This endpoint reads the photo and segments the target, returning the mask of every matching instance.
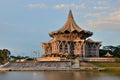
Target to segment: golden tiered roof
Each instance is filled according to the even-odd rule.
[[[102,43],[99,41],[95,41],[90,38],[89,37],[86,41],[86,42],[93,43]]]
[[[68,17],[64,25],[58,30],[54,31],[50,33],[49,34],[52,38],[54,34],[65,33],[69,33],[73,32],[82,33],[80,34],[86,35],[86,37],[92,36],[93,33],[89,31],[84,30],[77,25],[73,17],[72,12],[70,9],[68,16]]]

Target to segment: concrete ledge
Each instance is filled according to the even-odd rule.
[[[81,60],[81,61],[94,62],[115,62],[116,61],[115,58],[106,58],[102,57],[104,58],[92,57],[93,58],[88,57]]]
[[[106,69],[104,68],[90,67],[81,67],[79,68],[0,68],[0,71],[104,71]]]

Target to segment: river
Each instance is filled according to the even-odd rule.
[[[40,71],[18,71],[20,72],[16,71],[12,71],[10,72],[0,72],[0,80],[120,80],[120,72],[119,74],[117,73],[113,73],[97,72],[93,72],[79,71],[80,72],[76,71],[44,71],[46,72]]]

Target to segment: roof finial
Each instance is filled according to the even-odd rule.
[[[73,20],[73,17],[71,9],[69,11],[68,18],[72,18]]]

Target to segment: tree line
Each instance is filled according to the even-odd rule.
[[[99,50],[99,53],[100,57],[104,57],[104,55],[108,52],[115,57],[120,57],[120,45],[116,46],[115,46],[109,45],[111,46],[103,46],[103,48]]]
[[[11,52],[7,49],[0,49],[0,64],[3,64],[9,61],[10,56]]]
[[[119,57],[120,59],[120,45],[116,46],[109,45],[111,46],[103,46],[102,49],[99,50],[99,53],[100,57],[105,57],[105,55],[108,51],[112,56],[113,54],[113,57]],[[3,64],[9,61],[10,59],[10,57],[13,58],[18,59],[23,58],[24,57],[18,56],[17,57],[15,56],[10,56],[11,54],[11,52],[7,49],[0,49],[0,64]],[[25,58],[29,59],[29,56],[25,57],[24,58]]]

